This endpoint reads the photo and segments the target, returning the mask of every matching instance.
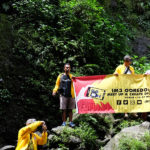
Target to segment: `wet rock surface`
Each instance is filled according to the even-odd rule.
[[[144,56],[147,55],[150,49],[150,38],[143,36],[139,37],[138,37],[134,40],[133,45],[133,52],[134,52],[140,56]]]

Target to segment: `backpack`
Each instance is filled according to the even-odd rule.
[[[64,79],[64,77],[67,75],[62,74],[61,73],[60,81],[60,85],[58,90],[61,95],[67,97],[71,97],[71,80],[69,74],[68,76],[67,74],[68,79]]]

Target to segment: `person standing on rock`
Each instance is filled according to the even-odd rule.
[[[47,127],[44,121],[37,121],[34,119],[28,119],[26,122],[26,126],[20,129],[18,133],[18,141],[17,146],[15,150],[38,150],[37,147],[39,145],[43,145],[47,143]],[[43,130],[43,132],[41,136],[39,136],[39,135],[35,133],[36,129],[40,126],[42,126]]]
[[[134,69],[131,65],[130,67],[132,61],[130,56],[129,55],[125,55],[127,56],[124,56],[124,64],[123,65],[119,65],[116,69],[114,73],[117,77],[119,74],[134,74]],[[135,113],[131,114],[135,117],[137,117],[139,116]],[[128,116],[128,115],[126,112],[125,115],[126,119]]]
[[[58,91],[60,95],[60,108],[62,111],[62,119],[63,121],[62,126],[66,126],[67,115],[66,115],[68,110],[69,116],[69,125],[70,127],[74,127],[75,125],[72,121],[73,112],[72,111],[75,107],[75,101],[74,97],[75,97],[72,78],[72,74],[70,74],[71,67],[69,63],[66,63],[64,66],[64,73],[61,73],[57,78],[55,88],[54,87],[52,95],[55,96]]]

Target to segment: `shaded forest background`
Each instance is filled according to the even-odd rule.
[[[0,2],[0,123],[0,146],[4,144],[16,144],[18,130],[22,127],[27,119],[33,117],[41,120],[45,120],[49,128],[56,126],[61,124],[61,115],[59,109],[59,102],[58,97],[52,97],[52,91],[58,74],[63,71],[64,63],[69,62],[72,67],[72,73],[76,76],[86,75],[111,74],[113,73],[115,68],[121,63],[124,55],[128,54],[133,56],[133,65],[136,69],[136,73],[142,73],[150,68],[149,60],[150,56],[149,47],[150,49],[150,2],[147,0],[143,1],[139,0],[60,0],[2,0]],[[146,50],[141,53],[137,49],[137,42],[140,38],[146,39]]]

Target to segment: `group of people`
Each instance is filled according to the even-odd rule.
[[[72,121],[72,109],[76,108],[75,107],[75,101],[74,97],[75,97],[73,86],[72,78],[72,74],[70,74],[70,71],[71,67],[68,63],[64,65],[64,73],[60,74],[57,78],[55,88],[53,90],[53,96],[55,96],[57,92],[60,94],[60,108],[62,111],[62,126],[66,126],[66,118],[67,111],[69,114],[69,125],[72,127],[76,126],[75,125]],[[120,64],[116,69],[114,73],[114,75],[118,76],[120,74],[134,74],[134,69],[131,65],[132,61],[130,56],[129,55],[125,55],[127,56],[124,56],[124,62],[121,66]],[[139,116],[135,113],[133,113],[131,114],[135,117]],[[126,119],[128,116],[128,115],[126,112],[125,115]]]
[[[64,66],[64,73],[61,73],[57,78],[55,87],[52,94],[54,97],[58,92],[60,95],[60,108],[62,111],[62,126],[66,126],[67,125],[66,120],[67,122],[67,113],[69,117],[69,126],[71,127],[75,127],[75,124],[72,122],[73,112],[72,112],[75,107],[75,96],[74,91],[72,77],[74,76],[70,73],[71,67],[69,63],[66,63]],[[46,125],[44,121],[37,121],[34,119],[30,119],[26,121],[26,126],[19,130],[18,138],[18,142],[16,150],[37,150],[37,145],[42,145],[46,143],[47,141],[47,129]],[[114,73],[114,75],[118,76],[120,74],[134,74],[134,69],[131,65],[131,61],[132,63],[131,56],[127,55],[124,57],[124,61],[123,65],[119,65],[116,69]],[[36,130],[38,126],[42,126],[43,130],[43,132],[41,136],[37,135],[34,131]],[[135,117],[137,117],[137,114],[135,113],[131,114]],[[129,114],[125,113],[125,117],[128,117],[128,115]],[[149,72],[146,72],[146,74],[150,74],[150,70]]]

